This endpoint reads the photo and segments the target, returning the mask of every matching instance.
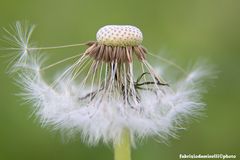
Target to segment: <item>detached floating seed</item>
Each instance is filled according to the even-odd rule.
[[[143,36],[141,31],[137,27],[128,25],[108,25],[99,29],[96,36],[97,41],[95,42],[89,42],[88,44],[90,47],[86,50],[86,54],[91,56],[92,57],[96,60],[98,60],[108,62],[116,62],[120,63],[131,62],[132,60],[132,54],[135,53],[139,60],[141,60],[145,59],[145,55],[147,52],[146,50],[141,44],[143,40]]]

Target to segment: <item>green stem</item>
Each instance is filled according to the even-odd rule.
[[[129,130],[125,129],[123,132],[120,140],[119,143],[115,144],[114,147],[114,154],[115,160],[131,160],[131,148],[130,137]]]

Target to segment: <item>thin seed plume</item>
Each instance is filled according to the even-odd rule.
[[[2,40],[8,44],[10,46],[7,48],[3,48],[3,50],[9,51],[13,51],[12,58],[10,59],[9,68],[10,68],[9,71],[16,71],[14,70],[18,68],[18,65],[26,64],[27,62],[28,55],[30,51],[27,49],[33,46],[32,45],[30,42],[30,39],[33,31],[35,27],[35,25],[30,25],[26,22],[23,23],[23,24],[18,21],[17,21],[15,25],[10,26],[10,29],[3,28],[6,34],[3,38]]]
[[[198,115],[205,105],[201,100],[202,87],[203,79],[210,76],[209,71],[205,68],[198,67],[190,72],[187,72],[177,65],[172,62],[160,57],[161,62],[157,68],[161,68],[161,63],[167,63],[173,67],[184,73],[181,79],[173,83],[169,84],[169,80],[164,77],[171,77],[171,72],[165,72],[160,75],[157,71],[148,61],[147,56],[152,56],[142,44],[143,38],[142,32],[136,27],[128,25],[110,25],[100,28],[96,36],[96,41],[85,42],[87,43],[52,47],[30,47],[29,42],[30,36],[34,27],[25,28],[17,21],[14,34],[6,30],[10,37],[9,41],[17,45],[18,54],[12,65],[12,71],[18,74],[17,82],[23,89],[22,95],[26,101],[31,102],[34,108],[34,114],[38,117],[43,126],[51,126],[55,129],[60,130],[68,135],[81,135],[82,139],[92,145],[101,141],[105,143],[114,143],[118,142],[122,133],[125,129],[129,129],[132,145],[138,139],[146,137],[159,137],[164,140],[169,137],[174,137],[177,130],[183,127],[186,118]],[[84,45],[88,48],[82,53],[75,55],[46,66],[42,65],[44,54],[40,50],[47,49],[52,49],[81,46]],[[57,68],[58,64],[73,60],[75,61],[64,70],[50,83],[46,82],[42,73],[50,68]]]

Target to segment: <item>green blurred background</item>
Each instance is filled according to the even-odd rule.
[[[187,130],[180,132],[179,139],[171,139],[167,145],[150,140],[143,143],[133,150],[133,160],[176,160],[180,153],[211,154],[215,153],[236,154],[240,157],[240,120],[239,116],[240,110],[240,7],[240,0],[147,0],[124,0],[120,1],[110,0],[103,1],[79,0],[0,0],[0,27],[6,27],[18,20],[27,20],[32,23],[37,24],[38,28],[34,32],[33,39],[38,42],[40,46],[48,46],[83,42],[89,40],[94,40],[97,29],[106,24],[130,24],[138,26],[144,33],[144,44],[151,52],[158,53],[163,50],[165,56],[173,58],[181,65],[186,67],[189,61],[194,61],[200,58],[209,59],[211,63],[217,66],[220,72],[218,78],[205,96],[204,99],[208,106],[205,112],[207,116],[198,122],[190,123]],[[107,160],[113,159],[113,152],[110,146],[99,145],[95,147],[89,147],[82,143],[79,139],[68,142],[64,141],[60,134],[54,132],[47,128],[41,128],[38,122],[33,118],[28,118],[31,111],[30,104],[19,105],[23,102],[13,94],[19,91],[13,83],[12,79],[5,74],[6,59],[0,58],[0,160],[86,160],[92,160],[96,159]],[[73,54],[71,49],[64,53]]]

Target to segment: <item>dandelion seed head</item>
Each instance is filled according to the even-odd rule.
[[[157,72],[148,61],[146,56],[148,52],[142,44],[143,37],[141,31],[137,28],[133,26],[128,26],[108,25],[100,29],[97,33],[97,40],[92,42],[86,43],[87,47],[83,54],[79,55],[76,60],[59,75],[52,83],[47,83],[41,71],[46,71],[48,68],[57,66],[57,64],[65,62],[65,60],[60,61],[48,66],[43,66],[41,53],[34,52],[36,56],[27,56],[27,61],[18,61],[18,66],[13,66],[20,68],[18,83],[23,89],[22,96],[29,102],[33,103],[34,111],[43,126],[52,126],[55,130],[59,130],[69,135],[80,135],[84,141],[92,145],[102,142],[107,143],[116,143],[125,129],[129,129],[132,145],[137,140],[146,137],[157,136],[164,140],[176,136],[176,132],[180,128],[182,128],[186,118],[198,115],[205,105],[201,99],[203,79],[209,78],[208,69],[200,66],[195,68],[190,72],[184,74],[181,79],[168,83],[174,75],[159,66],[160,73]],[[140,70],[137,74],[136,70],[136,65]],[[162,76],[167,74],[167,80]]]
[[[143,40],[143,36],[141,31],[137,27],[129,25],[108,25],[99,29],[96,36],[97,40],[98,43],[111,46],[136,46],[141,44]]]

